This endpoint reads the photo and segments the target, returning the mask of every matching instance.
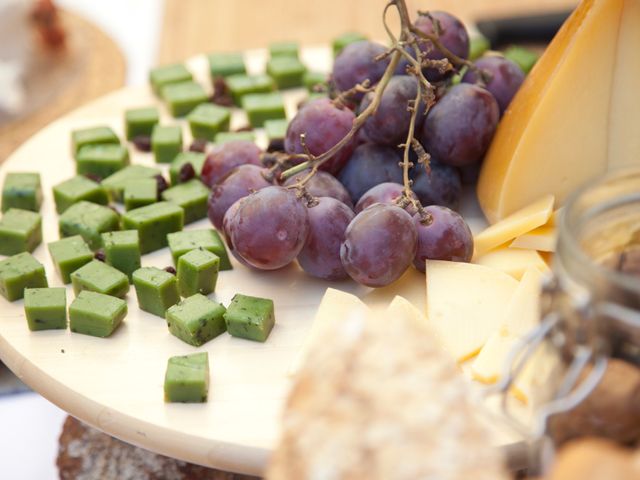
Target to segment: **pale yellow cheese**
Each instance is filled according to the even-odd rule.
[[[509,248],[520,249],[530,249],[545,252],[555,252],[557,240],[557,230],[555,226],[544,225],[516,238],[510,243]]]
[[[447,350],[460,362],[467,360],[478,353],[491,334],[499,329],[504,319],[504,309],[518,286],[518,282],[512,277],[499,270],[474,264],[455,262],[428,260],[426,264],[427,298],[427,323],[437,336],[443,346]]]
[[[501,121],[480,173],[478,191],[480,205],[491,223],[495,223],[546,194],[553,194],[558,204],[563,204],[569,194],[589,180],[596,179],[611,170],[623,167],[640,166],[640,90],[637,85],[640,72],[640,8],[638,0],[583,0],[556,36],[525,81]]]
[[[549,267],[537,251],[533,250],[520,249],[514,248],[502,247],[491,251],[480,257],[474,259],[474,263],[491,268],[500,270],[512,276],[517,280],[520,280],[527,269],[531,268],[535,268],[543,272],[549,271]]]
[[[503,327],[508,333],[518,337],[526,334],[540,324],[540,299],[541,289],[544,273],[535,267],[531,267],[525,271],[518,286],[506,307],[504,317]]]
[[[495,383],[501,378],[505,371],[507,358],[519,339],[502,330],[493,333],[489,338],[471,365],[471,375],[473,379],[485,384],[491,384]]]
[[[392,301],[387,308],[388,317],[392,320],[396,315],[420,324],[424,326],[427,324],[425,315],[426,314],[402,296],[396,296]]]
[[[506,243],[511,241],[515,238],[533,230],[547,223],[553,213],[554,197],[551,195],[545,195],[518,211],[505,218],[499,222],[492,225],[474,237],[474,242],[475,256],[479,257],[493,249]]]

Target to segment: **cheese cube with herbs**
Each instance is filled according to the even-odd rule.
[[[164,383],[164,391],[165,401],[170,402],[193,403],[207,402],[210,372],[209,374],[208,352],[200,352],[189,355],[171,357],[168,362]]]
[[[177,266],[180,257],[192,250],[200,248],[207,250],[219,257],[220,261],[219,270],[230,270],[232,267],[224,242],[216,230],[212,229],[199,229],[172,233],[167,236],[168,243],[174,263]]]
[[[185,152],[180,152],[170,166],[169,171],[171,183],[173,185],[180,183],[180,172],[185,164],[190,163],[194,170],[196,178],[200,178],[203,167],[206,160],[206,154],[198,152],[187,151]]]
[[[128,211],[122,217],[123,229],[137,229],[139,236],[141,254],[144,254],[155,251],[167,246],[167,235],[174,232],[181,231],[184,225],[184,211],[180,206],[167,202],[159,202],[154,204]]]
[[[27,288],[24,292],[24,308],[28,326],[31,331],[58,329],[66,329],[67,325],[66,288]]]
[[[268,151],[284,151],[284,138],[285,138],[288,125],[288,120],[284,119],[276,119],[266,120],[263,126],[269,142]]]
[[[161,96],[165,102],[170,113],[175,117],[182,117],[188,114],[199,105],[208,102],[208,95],[202,86],[198,83],[192,81],[166,85],[162,90]]]
[[[126,185],[124,191],[124,203],[126,211],[156,203],[158,200],[158,184],[156,178],[143,178],[139,179],[131,179]]]
[[[124,300],[111,296],[89,291],[82,291],[71,304],[69,308],[69,324],[71,332],[100,337],[109,337],[120,325],[127,314],[127,305]]]
[[[206,295],[215,291],[215,287],[217,282],[220,260],[218,256],[202,248],[198,248],[187,253],[181,256],[178,261],[177,275],[180,294],[184,297],[188,297],[197,293]]]
[[[347,32],[335,38],[332,43],[333,51],[335,57],[348,45],[360,41],[367,40],[367,37],[360,33],[356,32]]]
[[[182,150],[183,143],[181,127],[176,125],[172,126],[167,126],[157,125],[153,130],[151,141],[153,154],[157,163],[171,163]]]
[[[283,56],[279,56],[270,59],[267,64],[267,72],[274,80],[279,89],[284,89],[302,86],[303,84],[303,78],[306,68],[297,57]]]
[[[93,260],[77,270],[70,275],[74,291],[76,295],[86,290],[116,297],[123,298],[129,290],[129,284],[128,277],[118,270],[103,262],[97,260]]]
[[[141,264],[141,255],[139,243],[138,230],[127,230],[125,231],[109,232],[102,235],[106,263],[125,274],[131,279],[133,272],[140,268]]]
[[[211,78],[220,77],[227,77],[236,74],[245,74],[246,70],[243,57],[241,53],[213,53],[208,56]]]
[[[60,214],[67,210],[70,206],[82,200],[91,202],[102,205],[108,205],[109,199],[106,189],[98,183],[82,175],[78,175],[60,183],[53,187],[53,194],[56,207],[57,213]]]
[[[271,59],[278,57],[292,58],[297,59],[298,55],[299,46],[296,42],[286,41],[281,42],[274,42],[269,45],[269,53]]]
[[[326,90],[328,86],[328,80],[327,75],[323,73],[310,71],[306,71],[303,76],[303,83],[306,88],[311,92],[315,91],[319,88]]]
[[[272,78],[265,74],[253,75],[252,76],[240,74],[232,75],[227,78],[227,85],[230,91],[235,104],[240,106],[242,97],[247,94],[256,93],[264,93],[273,91],[275,88],[275,84]]]
[[[0,255],[6,255],[8,256],[23,252],[33,252],[42,240],[42,219],[40,214],[31,211],[12,208],[5,212],[0,221]]]
[[[227,108],[209,103],[200,104],[188,114],[187,118],[193,138],[214,141],[216,133],[228,130],[230,125],[231,111]]]
[[[180,300],[176,275],[154,267],[146,267],[136,270],[133,274],[133,280],[140,309],[158,316],[165,318],[165,314],[168,309],[179,302]]]
[[[94,254],[82,237],[78,235],[73,236],[49,243],[48,248],[50,255],[57,270],[64,284],[71,283],[70,275],[76,270],[93,260]]]
[[[5,212],[11,208],[15,208],[37,212],[40,210],[43,198],[40,177],[40,173],[11,172],[6,174],[2,190],[2,212]]]
[[[154,126],[159,123],[159,113],[157,107],[145,107],[139,108],[129,109],[125,111],[125,130],[127,139],[131,140],[138,136],[151,136]]]
[[[74,130],[72,133],[71,146],[74,157],[78,153],[81,148],[87,145],[110,144],[120,144],[120,140],[114,131],[109,126],[96,126],[98,127],[93,127]]]
[[[167,309],[166,318],[169,330],[174,336],[191,345],[196,346],[200,346],[225,332],[226,328],[224,319],[225,307],[201,294],[196,294]]]
[[[106,232],[119,230],[119,216],[115,211],[108,207],[85,201],[81,201],[68,208],[59,218],[59,231],[61,237],[68,237],[80,234],[92,249],[96,250],[102,246],[102,241],[101,234]]]
[[[275,324],[274,304],[272,300],[263,298],[249,296],[240,294],[236,294],[233,298],[224,316],[229,334],[233,336],[255,341],[264,342],[266,341]]]
[[[260,94],[248,94],[242,97],[242,106],[247,113],[249,120],[253,128],[262,127],[266,120],[279,119],[286,118],[283,96],[277,92]]]
[[[158,168],[141,165],[130,165],[111,175],[102,181],[101,184],[107,191],[113,201],[122,201],[123,197],[123,193],[126,186],[130,181],[145,178],[153,178],[162,173]]]
[[[188,224],[207,217],[207,203],[210,191],[199,179],[193,179],[187,182],[179,184],[166,190],[162,194],[162,198],[168,202],[172,203],[179,206],[184,209],[184,223]]]
[[[164,86],[172,84],[190,81],[194,78],[184,65],[180,64],[174,64],[159,67],[152,69],[149,74],[149,79],[153,89],[156,94],[160,94]]]
[[[125,146],[113,144],[106,144],[104,145],[88,145],[81,148],[76,157],[76,170],[78,174],[89,174],[103,179],[124,168],[129,164],[129,152]]]
[[[14,301],[23,298],[25,288],[33,288],[48,287],[48,283],[45,271],[44,266],[39,262],[28,252],[24,252],[10,257],[4,260],[0,261],[0,294],[10,301]]]
[[[236,141],[240,140],[245,141],[249,141],[254,142],[256,139],[255,133],[252,131],[243,131],[241,132],[221,132],[216,135],[214,141],[215,145],[221,145],[228,142]]]

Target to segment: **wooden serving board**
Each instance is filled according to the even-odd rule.
[[[295,266],[272,272],[259,272],[248,269],[232,259],[234,270],[220,273],[214,299],[227,305],[235,293],[272,298],[275,303],[277,324],[267,342],[262,344],[222,335],[199,348],[188,345],[170,334],[163,319],[138,310],[134,289],[127,296],[129,313],[123,325],[109,338],[103,339],[62,331],[29,332],[24,318],[22,301],[10,303],[0,297],[0,357],[26,384],[75,417],[122,440],[168,456],[224,470],[260,475],[278,436],[280,415],[291,381],[288,375],[291,365],[309,330],[317,307],[326,289],[332,287],[356,294],[375,309],[385,307],[396,294],[402,295],[424,312],[425,308],[425,276],[412,268],[397,282],[390,287],[374,290],[349,281],[329,283],[306,276]],[[37,171],[41,173],[45,199],[42,210],[45,243],[33,253],[45,266],[51,286],[62,286],[46,249],[46,243],[58,238],[57,217],[51,191],[52,186],[74,175],[74,164],[70,150],[70,133],[76,128],[108,124],[122,137],[124,108],[158,104],[165,124],[173,121],[147,86],[121,89],[71,113],[46,127],[18,149],[0,169],[0,184],[8,171]],[[210,400],[204,404],[168,404],[163,401],[163,378],[169,356],[188,354],[197,351],[209,351],[211,370]],[[302,60],[318,69],[329,70],[331,55],[329,48],[303,49]],[[465,202],[464,214],[476,232],[486,224],[471,195]],[[166,248],[143,257],[142,265],[163,267],[171,264],[170,252]],[[247,52],[245,58],[250,72],[262,71],[267,57],[266,50]],[[197,56],[187,66],[204,85],[209,83],[206,59]],[[305,90],[290,90],[285,95],[288,117],[292,116],[298,101],[306,95]],[[131,150],[132,162],[152,165],[152,155]],[[232,119],[232,128],[246,123],[245,113],[236,110]],[[517,439],[500,433],[495,440],[497,445],[511,444]],[[207,219],[191,225],[187,229],[211,227]],[[191,141],[188,130],[182,122],[186,142]],[[266,139],[261,132],[257,141],[264,146]],[[68,304],[73,300],[73,292],[68,288]]]

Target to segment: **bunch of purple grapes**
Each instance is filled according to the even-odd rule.
[[[308,170],[280,182],[274,172],[261,164],[261,153],[251,142],[231,141],[209,155],[203,169],[203,179],[213,189],[209,201],[209,217],[216,228],[222,229],[231,252],[245,265],[262,270],[279,269],[295,261],[311,276],[327,280],[339,280],[349,277],[365,285],[380,288],[398,279],[412,265],[424,272],[426,259],[470,261],[473,251],[473,236],[463,218],[456,212],[462,192],[461,172],[470,177],[478,168],[493,136],[499,120],[525,76],[518,67],[502,57],[485,57],[475,63],[486,72],[480,76],[474,68],[463,76],[455,71],[441,72],[425,66],[423,74],[438,87],[436,102],[427,112],[424,104],[417,104],[415,136],[432,158],[428,165],[419,164],[414,154],[410,192],[403,187],[402,148],[409,131],[411,113],[407,107],[416,97],[419,85],[416,77],[408,74],[407,63],[401,64],[385,88],[377,112],[367,119],[359,133],[321,164],[320,169],[302,187],[299,182],[308,176]],[[317,157],[343,141],[352,128],[357,114],[371,104],[373,93],[354,93],[353,88],[366,80],[373,86],[382,78],[389,62],[384,45],[365,40],[348,45],[336,58],[332,75],[333,86],[340,92],[352,93],[348,102],[324,98],[305,103],[290,122],[285,140],[286,154],[310,153]],[[469,38],[463,24],[449,13],[433,12],[432,18],[420,17],[415,24],[421,31],[432,34],[435,20],[439,26],[439,40],[449,51],[466,60],[469,53]],[[429,40],[421,39],[419,44],[428,59],[437,60],[445,57]],[[457,73],[461,82],[451,81]]]

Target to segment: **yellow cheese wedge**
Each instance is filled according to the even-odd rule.
[[[557,232],[556,227],[545,225],[514,239],[509,246],[509,248],[520,249],[530,249],[545,252],[555,252],[557,240]]]
[[[527,269],[531,268],[535,268],[543,272],[547,272],[549,267],[537,251],[531,250],[502,247],[491,251],[480,257],[473,260],[476,264],[483,265],[487,267],[500,270],[512,276],[517,280],[521,279]]]
[[[394,315],[400,315],[424,326],[426,325],[425,313],[421,311],[414,305],[402,296],[396,296],[386,309],[390,320],[394,319]]]
[[[640,40],[640,7],[637,0],[583,0],[558,33],[525,81],[501,121],[480,173],[478,191],[480,205],[491,223],[495,223],[546,194],[554,194],[559,205],[579,186],[614,169],[640,165],[640,91],[637,86],[640,70],[638,47]]]
[[[451,353],[458,362],[466,361],[478,353],[491,334],[499,329],[504,319],[504,309],[518,286],[518,281],[501,271],[480,265],[455,262],[428,260],[426,264],[427,294],[427,323],[437,336],[445,349]]]
[[[505,331],[497,331],[491,335],[471,365],[471,375],[473,379],[485,384],[492,384],[497,382],[502,376],[505,371],[505,364],[509,354],[517,343],[517,338],[509,334]]]
[[[529,205],[505,218],[499,222],[492,225],[474,237],[474,242],[475,256],[479,257],[487,252],[539,227],[547,223],[553,212],[554,197],[551,195],[545,195]]]
[[[525,271],[518,286],[506,307],[504,316],[503,329],[512,335],[519,337],[529,332],[540,324],[540,301],[541,287],[544,274],[537,268],[531,267]]]

